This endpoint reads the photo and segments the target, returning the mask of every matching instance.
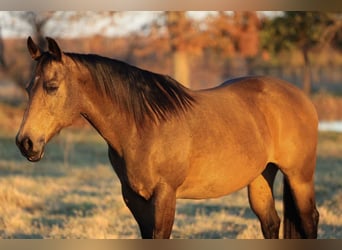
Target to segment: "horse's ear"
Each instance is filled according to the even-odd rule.
[[[61,61],[62,55],[62,53],[56,41],[53,39],[49,37],[46,37],[46,38],[48,42],[48,49],[50,53],[54,56],[55,56],[56,60]]]
[[[27,47],[30,54],[32,58],[32,59],[37,60],[38,60],[38,58],[42,55],[42,51],[41,50],[34,42],[31,37],[28,37],[27,42]]]

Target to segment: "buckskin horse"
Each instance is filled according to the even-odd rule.
[[[307,97],[296,87],[282,80],[270,77],[246,77],[230,80],[214,88],[194,91],[186,88],[170,77],[147,71],[120,61],[92,54],[63,53],[55,40],[47,36],[48,50],[43,52],[29,36],[27,42],[29,54],[37,62],[33,77],[27,88],[29,100],[16,140],[19,149],[28,160],[34,162],[42,158],[45,146],[53,136],[82,116],[95,128],[108,144],[109,159],[121,183],[123,199],[138,223],[142,238],[170,238],[175,215],[176,199],[204,199],[224,196],[247,186],[250,206],[260,221],[264,238],[279,238],[280,219],[275,208],[273,193],[273,183],[278,170],[282,171],[284,186],[283,198],[284,208],[284,238],[316,238],[319,214],[315,204],[314,177],[316,156],[318,118],[315,108]]]

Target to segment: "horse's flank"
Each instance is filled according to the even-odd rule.
[[[196,103],[186,119],[190,124],[190,131],[193,142],[191,146],[193,158],[190,162],[188,177],[178,190],[178,196],[189,198],[206,198],[220,196],[237,190],[245,186],[263,171],[264,167],[269,163],[287,165],[285,161],[289,156],[285,153],[291,149],[298,150],[298,145],[294,145],[294,138],[285,136],[292,128],[295,134],[300,134],[309,140],[315,140],[316,136],[317,117],[315,109],[297,89],[282,81],[271,77],[244,77],[210,90],[206,90],[194,93]],[[307,144],[303,141],[302,150],[310,152],[314,150],[315,144]],[[200,192],[196,183],[202,183]],[[221,149],[213,152],[209,148]],[[190,119],[195,113],[197,118]],[[305,108],[299,112],[298,107]],[[302,129],[307,127],[314,129]],[[193,191],[195,188],[198,192]]]

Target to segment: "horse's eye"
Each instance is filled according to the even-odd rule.
[[[55,83],[50,83],[52,82],[44,84],[44,87],[46,91],[48,94],[52,94],[56,93],[58,89],[58,85]]]

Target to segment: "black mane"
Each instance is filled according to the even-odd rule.
[[[118,105],[120,109],[133,115],[136,124],[139,126],[143,125],[147,117],[154,122],[167,119],[171,114],[178,114],[188,109],[194,101],[192,97],[182,85],[170,77],[143,70],[123,62],[116,60],[91,54],[84,54],[66,53],[66,55],[73,59],[77,63],[81,64],[87,67],[93,79],[96,86],[103,93],[110,97]]]

